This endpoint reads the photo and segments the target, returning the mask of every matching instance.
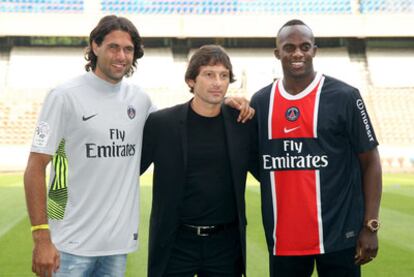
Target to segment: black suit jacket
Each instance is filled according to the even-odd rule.
[[[150,164],[154,162],[153,183],[153,196],[150,220],[149,239],[148,277],[162,277],[165,271],[180,222],[180,207],[182,200],[187,168],[187,116],[190,106],[190,102],[152,113],[147,119],[144,130],[141,164],[141,174],[147,169]],[[246,256],[246,233],[245,200],[244,196],[247,170],[250,170],[256,177],[258,165],[256,154],[257,150],[256,131],[253,125],[254,119],[244,124],[237,122],[238,111],[223,105],[221,109],[223,116],[229,156],[232,180],[237,207],[240,236],[245,266]]]

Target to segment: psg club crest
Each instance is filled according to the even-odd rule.
[[[286,119],[289,121],[295,121],[299,118],[300,114],[300,112],[298,108],[293,106],[293,107],[288,108],[285,114]]]
[[[127,113],[129,118],[132,119],[136,116],[136,111],[134,107],[130,105],[129,107],[128,105]]]

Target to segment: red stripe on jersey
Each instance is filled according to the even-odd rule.
[[[276,246],[276,255],[306,255],[320,253],[318,211],[316,203],[317,195],[315,180],[315,170],[304,170],[300,171],[292,170],[290,171],[277,171],[273,172],[274,176],[277,208],[277,228],[275,228]]]
[[[275,87],[275,92],[274,97],[271,130],[271,138],[311,138],[316,137],[314,123],[315,101],[319,87],[319,83],[304,97],[296,99],[287,99],[281,95],[282,83],[278,81]],[[296,108],[299,112],[299,117],[295,120],[288,120],[288,113],[290,116],[293,112],[290,108]]]
[[[275,242],[273,254],[278,255],[302,255],[324,253],[320,204],[319,172],[315,170],[279,170],[271,173],[272,189],[275,218],[274,235]],[[282,139],[288,143],[283,142],[284,152],[289,153],[303,154],[300,149],[294,146],[297,141],[289,141],[289,139],[306,138],[317,138],[316,129],[320,90],[323,84],[323,77],[319,74],[312,83],[302,92],[296,96],[292,96],[285,92],[281,81],[276,81],[271,97],[269,113],[269,139]]]

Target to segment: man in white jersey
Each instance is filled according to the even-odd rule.
[[[127,254],[136,250],[138,237],[139,205],[138,176],[140,164],[142,136],[144,123],[149,113],[154,109],[149,97],[140,88],[125,81],[122,77],[132,75],[138,59],[143,56],[142,40],[135,26],[128,19],[111,15],[103,17],[90,35],[86,58],[88,62],[85,67],[88,72],[59,86],[50,92],[45,101],[38,122],[24,178],[27,203],[31,223],[34,242],[32,271],[40,276],[124,276]],[[246,103],[233,99],[228,101],[229,105],[236,106],[241,110],[241,118],[251,117],[251,110]],[[45,171],[47,164],[52,161],[48,198],[46,202]]]
[[[52,272],[56,272],[56,276],[83,276],[100,275],[121,276],[125,273],[126,254],[137,249],[139,211],[137,175],[139,170],[143,124],[152,109],[150,98],[137,86],[127,83],[122,77],[132,75],[138,59],[143,56],[142,41],[136,28],[128,19],[114,16],[103,17],[89,36],[89,47],[86,54],[86,73],[59,86],[51,91],[45,100],[36,130],[24,178],[27,203],[32,229],[34,243],[32,271],[40,276],[52,276]],[[45,169],[50,160],[52,161],[47,207],[46,202]]]

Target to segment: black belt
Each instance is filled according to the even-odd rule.
[[[182,224],[180,227],[181,230],[189,231],[190,232],[203,237],[209,236],[215,234],[224,230],[227,230],[237,226],[237,222],[232,222],[234,223],[225,224],[213,225],[203,226],[199,226],[188,224]]]

